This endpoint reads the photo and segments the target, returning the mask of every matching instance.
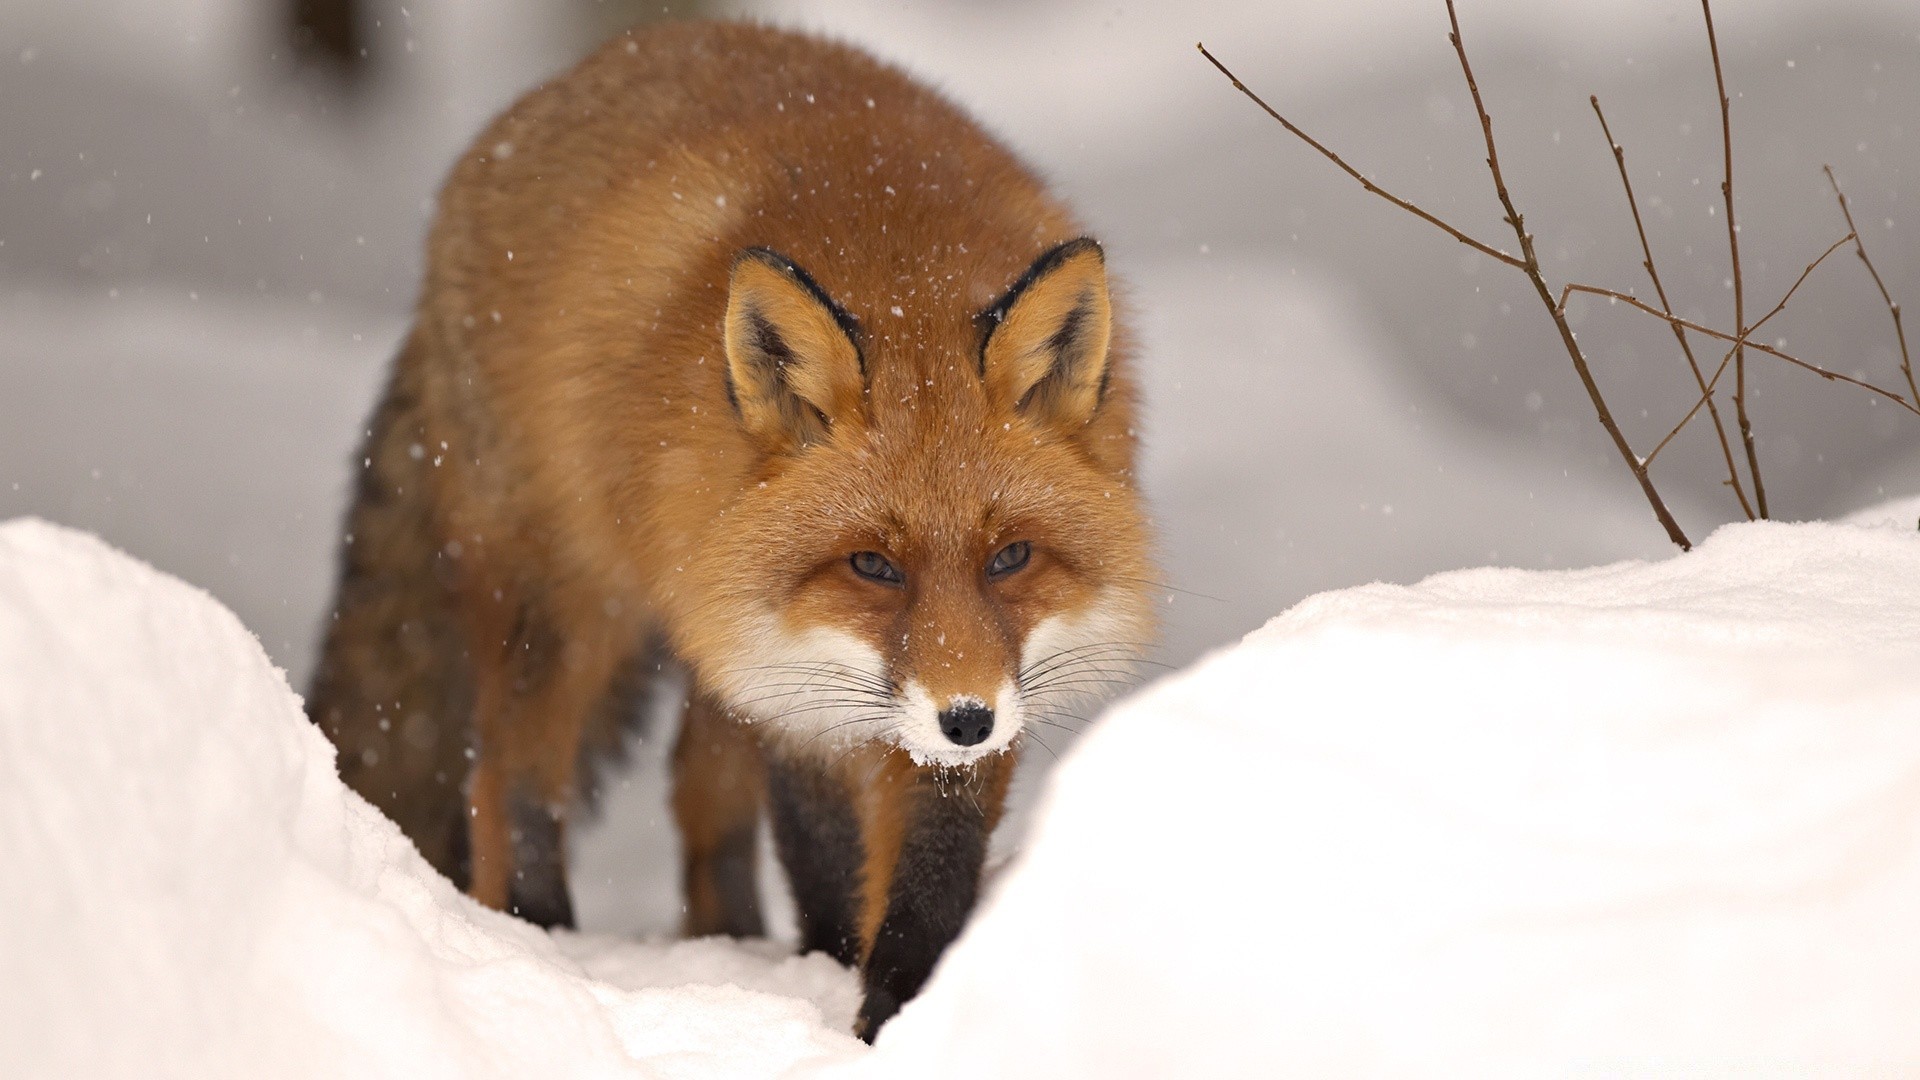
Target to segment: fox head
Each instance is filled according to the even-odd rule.
[[[1056,724],[1077,697],[1113,685],[1151,632],[1149,542],[1132,471],[1131,386],[1115,374],[1115,323],[1102,250],[1080,238],[1047,250],[996,299],[957,315],[963,304],[889,305],[854,317],[800,267],[770,249],[747,249],[733,260],[724,319],[724,349],[731,404],[756,465],[711,541],[685,569],[689,595],[699,596],[687,651],[701,677],[739,717],[762,724],[789,748],[838,753],[851,742],[890,741],[922,764],[960,765],[1008,748],[1032,725]]]

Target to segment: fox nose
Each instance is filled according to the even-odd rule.
[[[993,730],[994,716],[992,709],[982,704],[961,704],[939,713],[938,718],[942,732],[953,743],[960,746],[973,746],[985,741]]]

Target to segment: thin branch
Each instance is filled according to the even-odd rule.
[[[1441,229],[1462,243],[1496,260],[1519,269],[1525,269],[1522,261],[1507,253],[1472,237],[1420,207],[1383,189],[1346,162],[1336,153],[1312,137],[1276,111],[1243,83],[1200,42],[1196,47],[1235,87],[1287,130],[1313,148],[1362,185],[1364,189],[1383,198],[1404,210]]]
[[[1726,209],[1735,309],[1736,333],[1743,337],[1748,329],[1744,315],[1744,289],[1734,205],[1730,119],[1730,102],[1725,89],[1723,70],[1713,24],[1710,0],[1702,0],[1702,4],[1722,122],[1724,177],[1721,186]],[[1737,420],[1747,459],[1759,516],[1769,517],[1768,504],[1757,457],[1757,450],[1747,406],[1744,347],[1736,344],[1734,359],[1736,385],[1734,399]]]
[[[1724,364],[1708,384],[1707,388],[1696,400],[1688,412],[1681,418],[1646,456],[1644,461],[1650,467],[1662,451],[1698,413],[1702,407],[1711,401],[1712,387],[1718,383],[1720,371],[1724,371]],[[1727,354],[1731,358],[1731,349]],[[1749,515],[1749,521],[1754,519]]]
[[[1854,237],[1849,233],[1838,240],[1804,268],[1793,284],[1764,318],[1737,336],[1697,324],[1667,312],[1656,310],[1630,294],[1580,283],[1570,283],[1562,289],[1560,304],[1564,308],[1567,299],[1573,292],[1596,295],[1623,302],[1669,322],[1724,341],[1732,342],[1781,357],[1792,359],[1778,350],[1750,340],[1751,336],[1782,311],[1811,273],[1838,249]],[[1731,349],[1728,356],[1722,359],[1722,367],[1731,359]]]
[[[1708,409],[1724,458],[1728,474],[1727,482],[1734,492],[1743,511],[1750,521],[1756,516],[1741,482],[1727,434],[1709,385],[1690,346],[1685,330],[1677,324],[1669,324],[1702,396],[1681,422],[1644,460],[1649,467],[1661,450],[1699,410],[1702,404]],[[1643,254],[1643,266],[1648,274],[1664,312],[1672,315],[1672,308],[1658,273],[1624,159],[1624,149],[1614,138],[1596,95],[1590,95],[1590,102],[1613,155],[1635,226]]]
[[[1449,39],[1455,50],[1480,122],[1487,151],[1487,162],[1499,200],[1520,243],[1524,271],[1556,325],[1565,348],[1607,434],[1638,483],[1669,539],[1683,550],[1689,550],[1692,545],[1658,494],[1644,462],[1636,455],[1613,418],[1565,315],[1564,306],[1556,303],[1543,274],[1531,236],[1506,187],[1499,163],[1490,119],[1469,62],[1460,31],[1454,0],[1446,0],[1450,26]]]
[[[1777,303],[1759,320],[1743,332],[1742,337],[1750,336],[1783,311],[1786,306],[1801,286],[1819,266],[1850,240],[1855,240],[1857,235],[1850,233],[1838,239],[1807,265]],[[1736,344],[1735,348],[1736,352],[1743,346]]]
[[[1915,401],[1920,403],[1920,387],[1916,383],[1902,321],[1901,306],[1892,299],[1881,277],[1869,258],[1851,214],[1847,198],[1841,190],[1830,165],[1823,165],[1823,169],[1836,195],[1845,220],[1855,237],[1856,251],[1889,309],[1895,327],[1901,358],[1900,367]]]
[[[1628,294],[1608,289],[1578,284],[1569,284],[1563,294],[1575,292],[1606,297],[1626,303],[1641,311],[1700,333],[1775,357],[1831,381],[1839,381],[1859,387],[1883,398],[1907,411],[1920,415],[1920,408],[1901,394],[1862,380],[1841,374],[1800,359],[1781,350],[1703,326],[1676,316],[1666,314]],[[1755,328],[1749,327],[1749,336]]]
[[[1741,344],[1737,343],[1722,356],[1713,376],[1702,389],[1702,394],[1688,412],[1645,458],[1649,467],[1660,452],[1698,412],[1703,405],[1711,406],[1712,394]],[[1837,241],[1807,265],[1779,301],[1742,336],[1748,340],[1783,310],[1800,287],[1821,264],[1854,236],[1850,233]],[[1669,310],[1663,314],[1677,333],[1683,332]],[[1567,294],[1563,291],[1562,298],[1563,304]]]

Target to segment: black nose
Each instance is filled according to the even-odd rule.
[[[952,742],[961,746],[973,746],[985,741],[992,732],[994,720],[993,711],[985,705],[963,704],[939,713],[938,717],[942,732]]]

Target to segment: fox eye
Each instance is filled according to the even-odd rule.
[[[904,575],[885,556],[873,551],[861,551],[853,554],[850,559],[851,566],[857,574],[870,580],[892,585],[904,584]]]
[[[988,577],[997,578],[1014,572],[1024,567],[1029,561],[1031,554],[1031,543],[1026,541],[1019,541],[1008,545],[999,551],[990,562],[987,568]]]

